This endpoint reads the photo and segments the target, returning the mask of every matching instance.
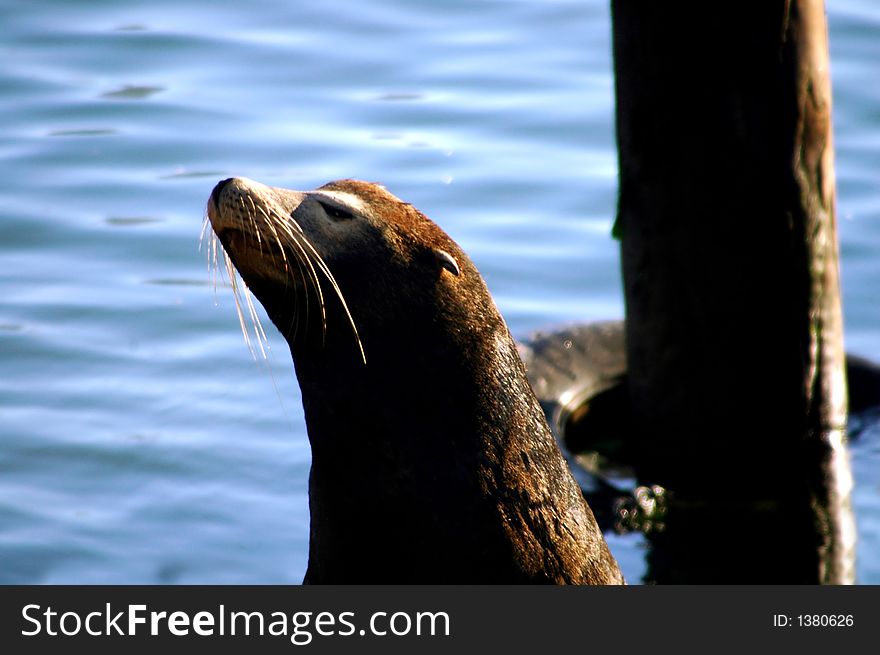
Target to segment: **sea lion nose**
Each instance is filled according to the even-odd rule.
[[[211,200],[215,207],[219,207],[219,202],[220,196],[224,187],[235,178],[228,178],[219,182],[214,188],[211,193]]]

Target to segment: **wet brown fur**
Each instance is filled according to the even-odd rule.
[[[219,235],[244,279],[289,342],[300,384],[313,459],[310,480],[310,551],[306,583],[500,583],[615,584],[624,580],[554,441],[507,328],[471,260],[435,223],[376,184],[344,179],[317,189],[355,194],[367,207],[365,214],[350,220],[351,243],[324,244],[326,226],[309,217],[321,214],[303,199],[301,207],[281,207],[294,221],[303,216],[303,230],[326,261],[348,304],[367,360],[362,361],[338,299],[326,293],[326,330],[292,330],[292,312],[303,313],[303,304],[292,297],[303,281],[282,284],[253,272],[257,249],[236,253],[234,243]],[[459,264],[459,276],[438,264],[437,250],[445,251]]]

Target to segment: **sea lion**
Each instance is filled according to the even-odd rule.
[[[334,181],[307,193],[270,187],[241,177],[217,183],[208,202],[207,217],[225,254],[230,272],[236,269],[289,344],[301,390],[312,456],[309,490],[311,526],[306,583],[518,583],[623,584],[622,575],[559,450],[529,383],[515,344],[474,264],[453,240],[423,214],[378,185],[354,180]]]

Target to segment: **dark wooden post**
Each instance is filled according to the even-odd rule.
[[[822,0],[765,0],[742,3],[646,3],[612,0],[620,177],[618,220],[626,301],[630,395],[640,454],[639,475],[642,481],[664,485],[673,497],[665,533],[653,535],[652,576],[657,582],[848,582],[853,580],[854,527],[850,505],[851,476],[845,446],[846,399],[839,286],[827,31]]]

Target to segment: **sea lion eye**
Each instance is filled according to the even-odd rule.
[[[353,214],[339,207],[326,202],[318,201],[325,212],[328,216],[336,220],[347,220],[355,218]]]

